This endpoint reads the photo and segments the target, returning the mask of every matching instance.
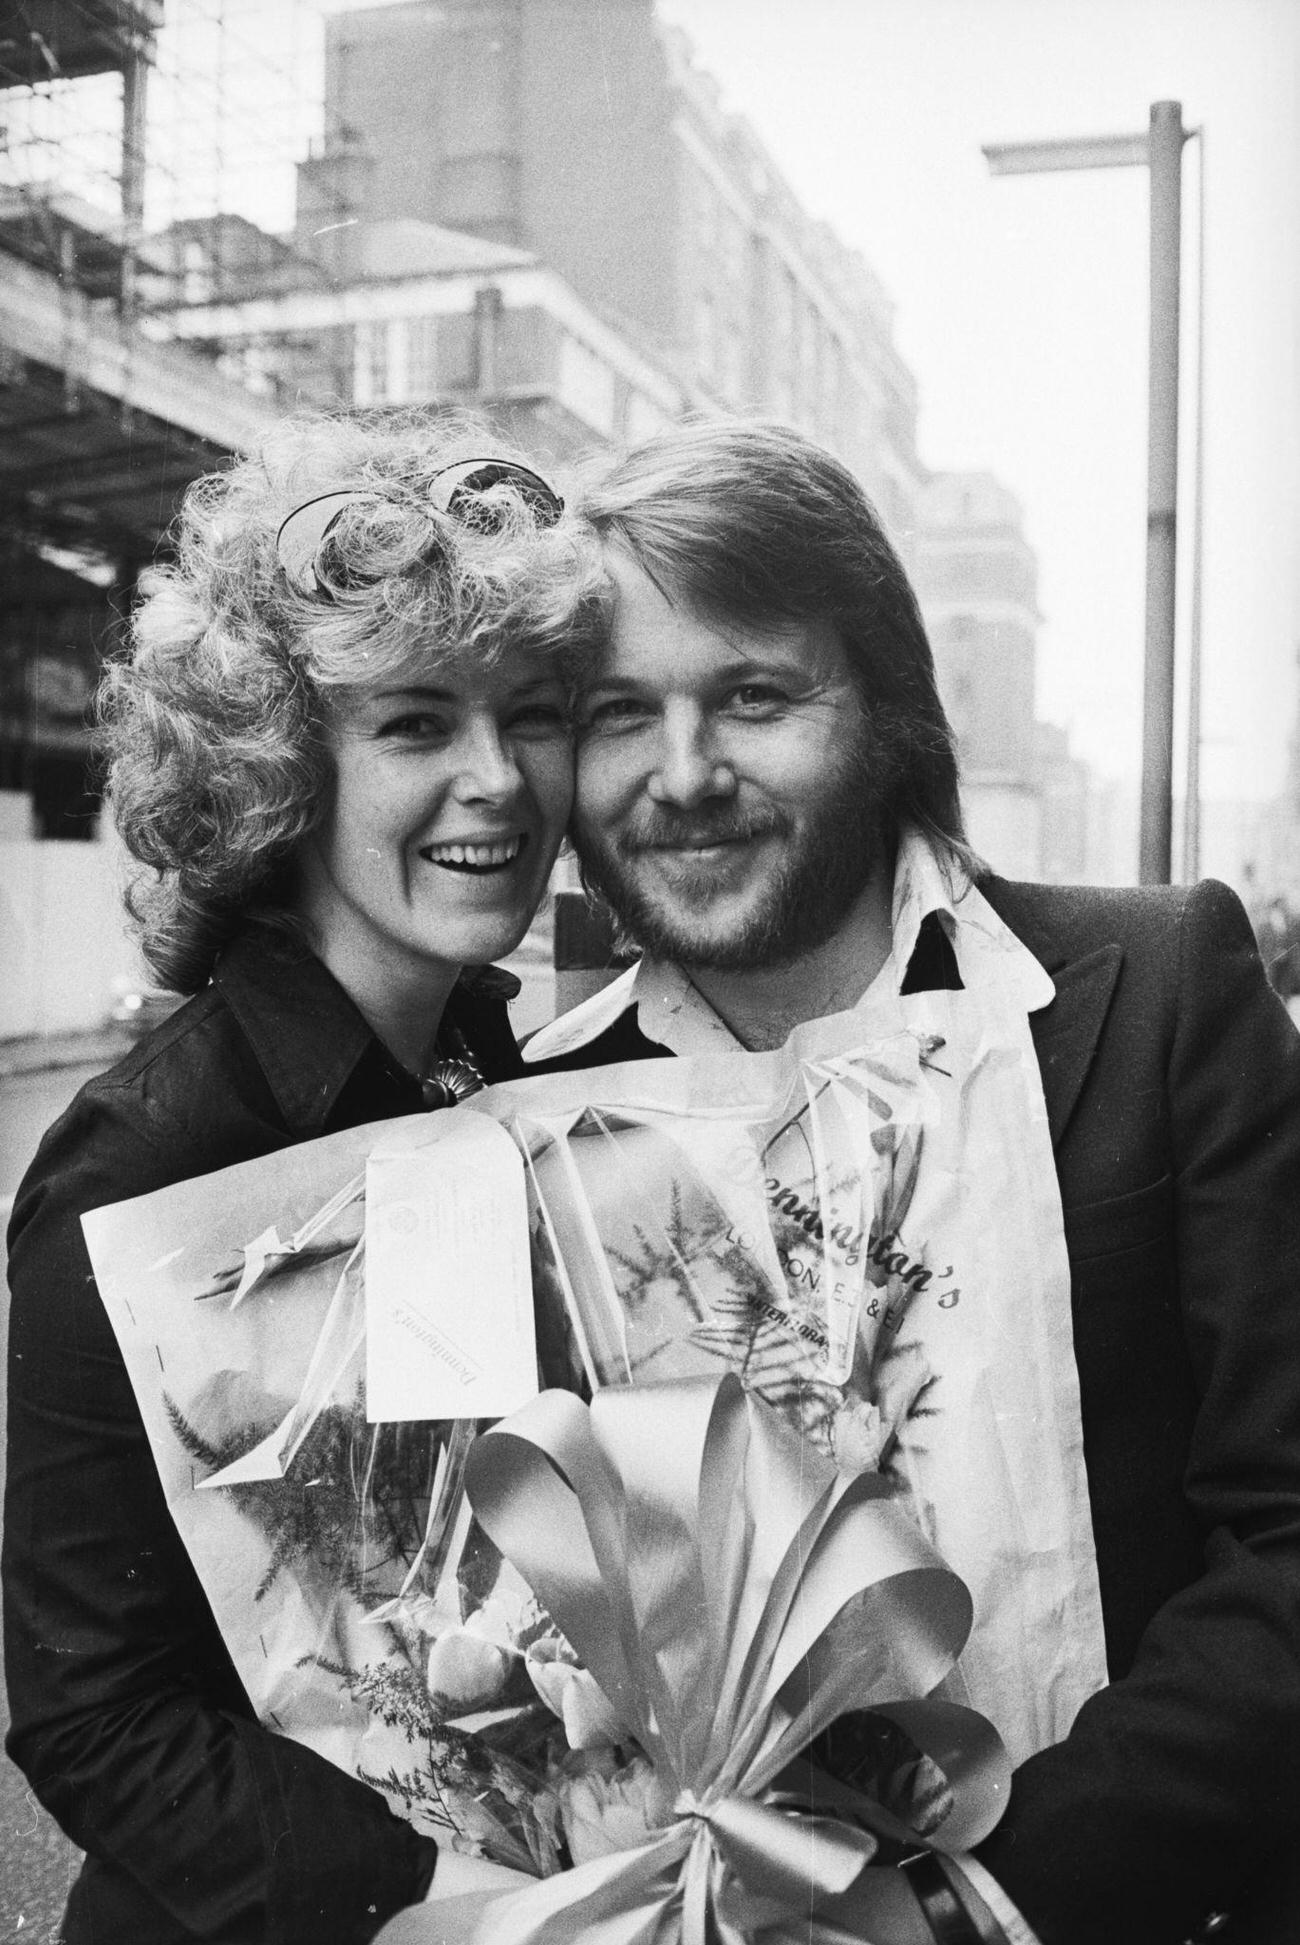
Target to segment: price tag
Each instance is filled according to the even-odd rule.
[[[447,1134],[426,1147],[399,1153],[374,1152],[366,1166],[365,1272],[367,1420],[372,1421],[503,1417],[527,1402],[538,1390],[524,1173],[521,1155],[503,1129],[485,1116],[465,1113]]]

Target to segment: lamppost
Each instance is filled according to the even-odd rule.
[[[1139,879],[1143,883],[1168,883],[1171,876],[1173,772],[1176,516],[1178,440],[1179,300],[1182,147],[1190,132],[1183,128],[1180,102],[1162,101],[1151,105],[1149,131],[1134,135],[1093,137],[983,146],[983,151],[993,175],[1146,165],[1150,179],[1150,300],[1147,561]]]
[[[1189,132],[1198,143],[1197,206],[1195,420],[1194,430],[1191,577],[1188,640],[1187,725],[1182,872],[1185,882],[1194,882],[1200,875],[1201,826],[1202,674],[1205,397],[1206,225],[1206,136],[1203,126]]]

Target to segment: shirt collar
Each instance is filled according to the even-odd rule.
[[[1048,1005],[1055,996],[1054,983],[1042,964],[994,910],[967,872],[955,862],[941,861],[933,845],[916,829],[907,829],[900,842],[895,873],[892,922],[895,958],[901,981],[917,947],[923,924],[929,919],[940,924],[953,948],[963,988],[987,993],[995,986],[1002,997],[1032,1013]]]
[[[984,985],[991,954],[1004,987],[1031,1013],[1050,1003],[1055,991],[1050,975],[996,914],[964,870],[941,863],[932,845],[917,831],[908,829],[900,840],[894,879],[891,953],[870,992],[900,991],[920,938],[922,925],[931,917],[942,926],[954,950],[963,985]],[[643,1035],[681,1057],[736,1051],[741,1045],[679,965],[645,956],[604,989],[532,1036],[523,1053],[527,1064],[566,1056],[593,1042],[634,1006]]]

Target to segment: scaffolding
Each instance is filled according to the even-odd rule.
[[[153,304],[201,302],[322,280],[321,267],[299,245],[295,232],[297,167],[324,130],[324,24],[320,0],[283,0],[268,6],[256,0],[169,0],[167,24],[160,35],[151,109],[146,201],[148,234],[154,242]]]
[[[162,15],[162,0],[18,0],[0,10],[0,249],[75,282],[90,294],[121,296],[143,220],[145,84]]]
[[[190,481],[257,437],[272,411],[211,358],[171,343],[159,311],[176,302],[230,293],[249,275],[320,280],[292,239],[297,162],[320,133],[324,34],[320,6],[307,0],[0,0],[0,789],[29,794],[43,833],[83,836],[93,823],[95,793],[86,773],[92,746],[86,712],[98,661],[138,574],[153,556]]]
[[[256,283],[319,282],[322,272],[294,236],[297,163],[339,135],[324,126],[324,0],[0,0],[0,250],[51,272],[95,298],[113,298],[134,316],[169,304],[242,294]]]

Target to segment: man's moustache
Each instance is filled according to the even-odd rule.
[[[762,818],[688,819],[658,817],[638,824],[622,834],[619,847],[625,854],[651,850],[702,848],[719,844],[743,842],[772,834],[782,828],[781,821],[773,817]]]

